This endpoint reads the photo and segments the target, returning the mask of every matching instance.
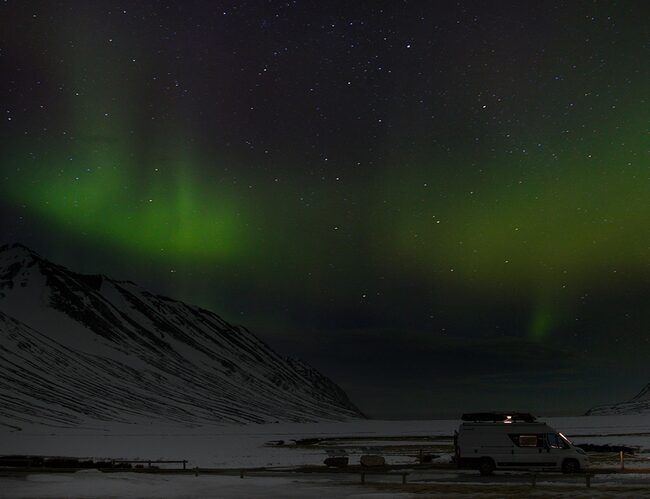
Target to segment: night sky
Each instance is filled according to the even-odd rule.
[[[283,354],[300,357],[337,381],[367,415],[388,418],[457,417],[462,411],[516,408],[545,415],[582,413],[593,405],[629,399],[650,380],[650,5],[646,1],[495,2],[372,1],[128,2],[15,0],[0,4],[0,83],[1,89],[0,240],[27,244],[47,258],[75,270],[132,280],[159,293],[210,308],[234,324],[243,324]]]

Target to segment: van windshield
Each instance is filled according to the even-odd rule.
[[[558,434],[554,433],[549,433],[546,435],[548,444],[551,448],[562,448],[563,446],[563,442]]]
[[[550,448],[567,449],[571,447],[570,442],[560,433],[546,433],[546,439],[547,443]]]

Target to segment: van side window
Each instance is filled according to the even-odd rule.
[[[545,446],[545,434],[524,434],[510,433],[508,435],[512,442],[518,447],[528,447],[541,448]]]
[[[538,447],[538,439],[537,435],[519,435],[518,441],[518,445],[521,447]]]

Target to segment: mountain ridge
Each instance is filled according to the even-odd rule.
[[[610,415],[643,414],[650,414],[650,382],[643,387],[643,389],[628,401],[612,404],[606,404],[590,408],[584,415]]]
[[[209,423],[338,420],[365,417],[334,382],[303,362],[281,356],[244,327],[231,325],[214,312],[149,292],[131,281],[115,280],[103,274],[79,274],[48,260],[21,244],[0,245],[0,401],[0,423],[10,425],[16,422],[76,426],[88,420],[109,422],[168,421],[196,425]]]

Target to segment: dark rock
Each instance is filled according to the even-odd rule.
[[[362,455],[360,459],[361,465],[365,467],[381,467],[386,465],[384,457],[379,455]]]
[[[423,455],[419,456],[419,462],[422,463],[431,463],[433,460],[434,459],[439,457],[439,455],[429,454],[421,454]]]
[[[305,438],[303,439],[296,440],[296,445],[301,445],[310,446],[315,445],[321,442],[323,440],[319,438]]]
[[[324,460],[324,464],[329,467],[333,467],[340,468],[347,467],[350,459],[346,456],[340,456],[338,457],[329,457]]]

